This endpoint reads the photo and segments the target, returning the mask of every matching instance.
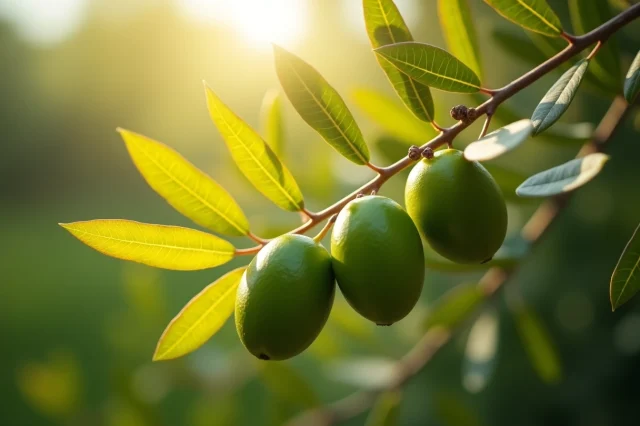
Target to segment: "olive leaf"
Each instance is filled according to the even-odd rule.
[[[189,301],[176,317],[174,317],[163,333],[159,340],[153,357],[154,361],[173,359],[188,354],[201,346],[215,334],[224,324],[234,311],[236,291],[246,267],[241,267],[224,275],[214,282],[206,287]]]
[[[450,290],[441,297],[429,311],[423,323],[423,329],[427,330],[434,327],[439,326],[450,329],[455,327],[468,318],[471,313],[485,300],[486,296],[482,290],[476,283],[471,284],[465,284],[457,286]]]
[[[458,59],[443,49],[427,44],[412,42],[404,42],[376,48],[375,52],[388,60],[402,72],[417,81],[434,88],[446,91],[465,93],[475,93],[482,87],[477,75],[467,66]]]
[[[470,330],[465,351],[465,356],[462,367],[462,373],[463,385],[469,392],[476,393],[485,388],[495,369],[498,349],[499,337],[499,318],[497,310],[492,307],[486,310],[477,319]]]
[[[372,89],[360,88],[352,91],[352,98],[356,105],[372,120],[382,127],[386,133],[396,137],[405,142],[405,151],[407,146],[411,144],[416,144],[420,145],[436,136],[436,131],[433,127],[418,119],[398,102],[389,96]]]
[[[572,191],[582,186],[594,178],[598,174],[609,159],[608,155],[600,153],[594,153],[581,158],[572,160],[568,162],[537,174],[530,177],[517,188],[516,193],[522,197],[546,197]]]
[[[545,0],[486,0],[484,1],[497,11],[502,16],[526,29],[543,34],[547,36],[556,37],[562,33],[562,28],[560,20],[555,13],[549,6]]]
[[[481,68],[480,51],[477,40],[477,35],[468,2],[468,0],[438,0],[438,14],[448,48],[452,53],[470,68],[480,77],[482,73]]]
[[[282,113],[282,100],[278,90],[270,90],[265,93],[261,108],[261,130],[265,140],[277,156],[282,156],[284,147],[284,127]]]
[[[624,86],[624,94],[625,98],[629,104],[632,104],[636,99],[640,90],[640,50],[636,55],[626,75]]]
[[[85,244],[106,255],[120,259],[136,262],[155,267],[174,270],[197,270],[211,268],[227,263],[234,257],[235,249],[232,244],[216,236],[196,230],[181,227],[149,224],[127,220],[107,219],[68,223],[60,225]]]
[[[468,145],[464,151],[464,155],[467,160],[474,161],[486,161],[494,159],[514,149],[527,139],[531,134],[533,130],[533,125],[530,119],[523,119],[510,124],[488,134],[482,138]]]
[[[392,390],[381,393],[376,400],[365,423],[365,426],[395,426],[398,424],[399,410],[400,404],[402,400],[402,392],[399,390]]]
[[[513,314],[517,329],[526,352],[531,363],[538,376],[544,381],[548,383],[556,383],[562,379],[562,368],[558,352],[548,332],[541,321],[534,312],[525,306],[519,306],[514,309]]]
[[[149,185],[171,205],[179,212],[196,223],[211,230],[225,235],[238,236],[246,235],[249,231],[249,224],[245,215],[236,202],[228,192],[216,182],[189,162],[177,152],[165,145],[139,134],[122,129],[118,129],[121,136],[135,165]]]
[[[295,55],[274,44],[276,71],[281,84],[288,98],[301,117],[313,128],[337,151],[355,164],[364,165],[368,163],[370,159],[369,151],[361,132],[351,113],[337,91],[311,66]]]
[[[534,127],[534,136],[542,132],[555,123],[568,108],[576,93],[589,64],[589,60],[583,59],[577,63],[562,75],[545,95],[534,111],[531,119]]]
[[[639,224],[626,246],[618,262],[611,278],[610,287],[610,298],[613,311],[632,298],[640,289],[640,233],[638,232],[640,226]]]
[[[395,4],[392,0],[363,0],[363,8],[365,24],[370,42],[374,49],[380,46],[402,42],[414,41],[410,31]],[[383,57],[376,55],[378,62],[398,95],[409,110],[419,119],[426,122],[431,122],[434,118],[434,103],[429,87],[416,81],[396,68],[393,64]]]
[[[592,60],[590,67],[590,71],[602,84],[605,88],[615,93],[619,92],[620,85],[621,67],[618,50],[613,37],[610,37],[600,48]],[[590,0],[569,0],[569,10],[574,31],[575,33],[583,34],[594,29],[613,17],[608,1]]]
[[[224,104],[213,91],[205,84],[207,103],[212,120],[220,132],[235,162],[239,168],[256,189],[282,209],[290,211],[301,211],[304,207],[303,196],[293,176],[255,130],[254,130]]]

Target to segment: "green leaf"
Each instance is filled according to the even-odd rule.
[[[553,37],[561,36],[562,28],[560,20],[545,0],[485,0],[485,2],[495,9],[501,15],[507,19],[529,30]]]
[[[631,238],[627,244],[617,264],[612,276],[610,286],[610,298],[613,311],[632,298],[640,289],[640,233],[638,232],[640,225],[638,225]]]
[[[531,134],[533,130],[533,125],[530,119],[523,119],[510,124],[488,134],[479,140],[468,145],[464,151],[464,155],[467,160],[474,161],[486,161],[494,159],[514,149],[526,140]]]
[[[261,111],[261,128],[266,141],[278,157],[282,155],[284,147],[284,127],[282,113],[282,101],[279,92],[275,90],[268,90],[263,99]]]
[[[210,88],[205,84],[208,108],[212,119],[224,140],[235,162],[245,176],[262,194],[284,210],[293,211],[301,211],[304,207],[303,197],[295,180],[289,171],[281,162],[270,147],[262,139],[258,133],[254,130],[224,104]]]
[[[580,34],[586,33],[598,27],[613,17],[608,1],[604,0],[569,0],[569,10],[574,31]],[[590,68],[591,73],[609,90],[613,92],[619,92],[620,84],[621,66],[619,58],[619,52],[613,38],[609,38],[601,47],[592,60],[592,64]]]
[[[260,377],[268,389],[283,400],[303,409],[311,409],[320,405],[320,398],[305,378],[292,368],[285,363],[267,362],[259,362],[259,369]]]
[[[134,163],[148,184],[172,206],[182,214],[196,223],[213,231],[228,235],[237,236],[246,235],[249,231],[249,224],[242,210],[228,192],[217,183],[174,150],[161,143],[136,133],[122,129],[118,130],[124,141]]]
[[[635,57],[626,75],[624,86],[624,95],[626,100],[631,104],[635,101],[640,90],[640,50]]]
[[[391,390],[380,394],[376,400],[366,420],[365,426],[396,426],[398,423],[400,404],[402,400],[402,392],[399,390]]]
[[[445,39],[450,52],[468,66],[480,77],[482,73],[481,68],[480,52],[477,40],[477,36],[469,5],[467,0],[438,0],[438,12]]]
[[[126,220],[111,220],[107,219],[68,223],[60,225],[81,241],[90,247],[106,255],[120,259],[136,262],[155,267],[174,270],[198,270],[216,267],[228,262],[234,257],[235,249],[230,243],[214,235],[191,229],[173,226],[147,224]]]
[[[572,160],[564,164],[542,172],[530,177],[517,188],[516,193],[522,197],[546,197],[572,191],[580,187],[588,182],[598,174],[609,159],[608,155],[600,153],[594,153],[581,158]]]
[[[543,324],[533,311],[523,306],[519,306],[514,312],[514,316],[519,334],[530,361],[536,372],[541,379],[548,383],[556,383],[560,381],[562,377],[562,368],[559,355],[555,346]]]
[[[278,46],[274,45],[276,71],[281,84],[288,98],[301,117],[313,128],[335,149],[345,157],[356,164],[363,165],[369,162],[370,154],[361,132],[351,113],[337,91],[311,66],[295,55]]]
[[[542,132],[555,123],[568,108],[576,93],[589,64],[588,59],[583,59],[577,63],[564,73],[558,81],[550,88],[534,111],[531,119],[534,127],[534,136]]]
[[[464,387],[470,392],[476,393],[485,388],[495,369],[499,338],[499,319],[498,314],[495,308],[489,308],[476,320],[471,329],[468,337],[462,369],[463,383]]]
[[[425,320],[423,328],[427,330],[434,327],[439,326],[449,329],[455,328],[463,321],[469,318],[480,304],[484,301],[486,296],[480,287],[476,283],[456,286],[441,297],[429,311]]]
[[[413,42],[404,42],[376,48],[375,52],[388,60],[401,71],[417,81],[434,88],[450,92],[473,93],[479,91],[481,84],[477,75],[468,67],[454,56],[442,49],[431,45]]]
[[[413,41],[410,31],[396,6],[392,0],[363,0],[364,19],[369,39],[374,49],[385,45]],[[434,104],[429,87],[414,80],[400,71],[386,59],[376,54],[377,60],[397,93],[408,109],[418,118],[423,121],[430,122],[434,120]]]
[[[361,110],[371,119],[379,125],[389,134],[405,141],[407,146],[413,143],[421,145],[432,138],[437,134],[435,129],[431,126],[417,119],[400,104],[394,99],[382,93],[372,89],[361,88],[355,89],[352,93],[352,99]]]
[[[197,349],[213,336],[224,324],[234,311],[236,291],[246,268],[241,267],[224,275],[214,282],[206,287],[198,294],[189,301],[176,317],[174,317],[163,333],[159,340],[153,357],[154,361],[173,359],[187,354]]]

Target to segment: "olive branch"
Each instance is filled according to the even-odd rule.
[[[640,4],[633,5],[596,28],[577,37],[562,30],[559,20],[543,0],[528,6],[523,2],[484,0],[504,17],[529,30],[566,40],[565,49],[500,89],[487,89],[480,84],[480,64],[474,44],[474,37],[450,40],[451,48],[464,62],[445,50],[431,45],[415,42],[392,0],[363,3],[368,34],[378,61],[402,101],[418,119],[430,124],[438,134],[422,146],[411,146],[406,156],[386,167],[371,164],[368,148],[360,131],[344,102],[332,86],[310,65],[279,46],[274,46],[276,71],[287,96],[302,118],[342,155],[354,163],[370,168],[376,176],[348,195],[320,211],[310,211],[293,176],[277,156],[277,146],[271,146],[238,116],[205,84],[205,90],[210,114],[237,166],[258,191],[283,210],[300,213],[305,221],[289,234],[302,234],[327,221],[315,239],[319,240],[330,230],[335,216],[351,201],[361,195],[376,194],[387,181],[422,157],[431,158],[435,150],[445,145],[451,147],[458,135],[483,116],[484,122],[478,140],[465,148],[464,156],[469,160],[482,161],[493,159],[513,149],[529,137],[545,132],[566,111],[588,69],[611,36],[640,16]],[[241,208],[225,189],[166,145],[122,128],[120,133],[135,165],[151,187],[179,212],[212,233],[180,227],[146,224],[125,220],[99,220],[60,224],[82,242],[107,255],[164,269],[193,270],[212,268],[226,263],[237,257],[257,254],[270,240],[255,234]],[[628,71],[622,96],[617,95],[592,137],[573,161],[530,177],[515,192],[521,197],[552,197],[543,203],[522,230],[523,239],[534,246],[567,202],[571,191],[583,185],[599,173],[608,157],[600,153],[640,91],[640,54]],[[233,312],[234,298],[244,268],[238,268],[223,276],[196,295],[171,322],[158,342],[153,360],[167,360],[187,354],[198,348],[221,328]],[[460,328],[456,326],[432,327],[411,351],[395,365],[393,381],[383,388],[360,392],[326,407],[305,413],[291,424],[308,424],[311,420],[325,424],[333,424],[356,415],[372,405],[377,395],[401,387],[424,367]],[[591,52],[568,69],[546,94],[529,120],[519,120],[489,134],[492,120],[501,104],[592,46]],[[474,108],[461,105],[451,108],[451,116],[459,122],[449,127],[442,127],[435,122],[430,88],[453,92],[485,95],[489,98]],[[612,305],[615,309],[640,289],[637,279],[638,262],[624,252],[619,263],[633,266],[616,269],[611,285]],[[487,271],[478,286],[485,299],[496,294],[517,270],[493,266]],[[246,237],[257,244],[251,248],[238,248],[213,233],[235,237]],[[445,10],[441,17],[447,27],[449,17],[456,16],[468,25],[469,11]],[[463,3],[442,1],[438,4],[444,8]],[[457,322],[462,323],[474,313],[468,312]]]

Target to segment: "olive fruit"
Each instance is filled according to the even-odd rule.
[[[326,323],[333,303],[335,291],[335,281],[331,263],[331,257],[326,249],[311,238],[300,235],[283,235],[269,242],[254,258],[243,275],[237,292],[235,308],[235,322],[240,339],[249,352],[262,360],[282,360],[295,356],[311,345]]]
[[[339,287],[350,305],[363,316],[379,325],[389,325],[405,317],[417,303],[423,286],[425,267],[422,243],[419,233],[410,217],[401,206],[389,198],[378,196],[367,196],[350,201],[338,215],[331,235],[331,248],[333,267]]]
[[[478,161],[469,161],[465,159],[462,152],[454,149],[446,149],[435,152],[434,158],[421,160],[412,170],[407,181],[405,191],[405,203],[409,214],[426,240],[435,251],[449,260],[460,263],[479,263],[489,261],[502,244],[506,234],[507,224],[507,210],[502,192],[489,172]]]

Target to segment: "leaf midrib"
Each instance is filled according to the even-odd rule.
[[[296,208],[299,210],[302,208],[291,196],[266,169],[261,163],[254,155],[252,151],[245,145],[240,137],[239,133],[236,133],[233,128],[227,121],[224,117],[220,110],[213,101],[212,105],[216,110],[218,115],[225,125],[235,138],[245,150],[251,158],[259,167],[264,173]],[[283,174],[284,172],[284,165],[283,168]],[[266,147],[266,141],[265,144]]]
[[[320,107],[322,111],[329,119],[334,126],[339,132],[347,143],[351,149],[356,155],[364,164],[368,164],[368,160],[365,159],[360,152],[351,141],[338,125],[333,118],[329,113],[319,101],[314,94],[309,88],[301,77],[298,73],[293,64],[287,58],[287,63],[297,78],[304,87],[305,90],[309,93],[316,104]]]
[[[136,240],[129,240],[108,236],[87,231],[83,229],[75,228],[70,226],[66,226],[66,228],[72,231],[77,232],[95,237],[102,238],[102,239],[115,241],[123,243],[143,245],[144,246],[157,247],[169,249],[174,249],[178,250],[189,251],[227,255],[233,253],[230,251],[221,251],[209,249],[205,249],[188,247],[171,245],[163,244],[158,244],[145,242],[141,242]]]
[[[170,178],[180,186],[203,204],[208,207],[226,221],[243,235],[247,235],[247,231],[241,227],[202,197],[180,181],[177,177],[172,174],[151,156],[149,154],[140,144],[134,143],[133,145],[137,146],[138,148],[144,155],[150,161]]]
[[[187,329],[174,343],[161,354],[157,354],[159,359],[163,359],[166,355],[171,353],[198,325],[217,307],[221,304],[224,299],[238,286],[232,283],[211,306],[194,322]],[[189,303],[184,309],[181,314],[190,307],[191,303]],[[215,286],[217,284],[215,282],[211,285]]]

